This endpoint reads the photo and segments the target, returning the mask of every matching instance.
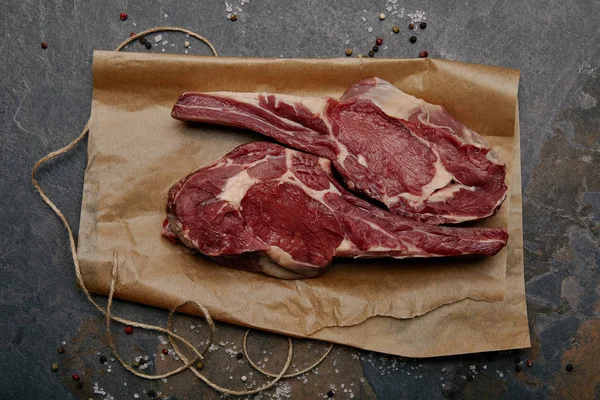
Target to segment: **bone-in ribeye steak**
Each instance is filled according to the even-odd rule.
[[[331,162],[327,159],[289,149],[273,143],[254,142],[240,146],[214,163],[187,176],[172,187],[168,194],[167,215],[162,234],[172,239],[177,239],[226,266],[253,271],[259,271],[281,278],[298,278],[315,276],[323,272],[335,256],[344,257],[432,257],[474,254],[495,255],[506,243],[508,236],[504,228],[468,228],[432,226],[383,210],[349,193],[334,178],[331,171]]]
[[[349,187],[383,203],[392,211],[430,224],[455,223],[484,218],[494,214],[506,197],[505,165],[492,154],[489,144],[479,135],[465,126],[446,111],[444,107],[431,104],[403,92],[389,83],[377,78],[362,81],[348,89],[341,99],[307,97],[262,93],[215,92],[207,93],[184,93],[172,110],[173,118],[247,128],[263,134],[296,149],[330,159]]]

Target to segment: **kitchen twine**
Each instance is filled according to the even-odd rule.
[[[280,372],[276,374],[266,371],[258,366],[249,356],[247,349],[247,340],[251,330],[247,330],[243,338],[243,351],[249,363],[254,369],[267,376],[275,379],[253,390],[233,390],[220,386],[207,378],[193,365],[202,358],[214,340],[215,325],[208,311],[203,305],[193,301],[188,301],[181,303],[173,308],[168,315],[167,328],[146,324],[115,316],[111,313],[111,309],[118,275],[118,268],[119,264],[117,251],[113,252],[113,265],[108,300],[106,310],[94,300],[84,283],[78,258],[74,236],[70,225],[65,216],[50,199],[40,185],[36,177],[39,168],[47,162],[70,151],[89,133],[89,118],[84,128],[77,138],[62,148],[48,154],[36,162],[32,171],[32,181],[33,185],[44,201],[55,213],[60,219],[67,230],[71,254],[75,268],[76,280],[85,295],[98,311],[105,315],[106,327],[110,346],[115,356],[125,369],[137,376],[150,380],[155,380],[169,377],[189,369],[200,379],[212,388],[221,393],[238,396],[255,394],[271,387],[284,378],[290,378],[304,373],[314,368],[322,362],[332,350],[333,344],[330,343],[323,355],[314,363],[308,367],[298,372],[285,374],[291,364],[293,353],[292,339],[288,337],[288,352],[285,364]],[[125,361],[118,352],[110,328],[112,321],[139,328],[163,333],[167,335],[174,350],[184,365],[163,374],[152,375],[143,373],[136,370]],[[187,340],[173,332],[173,316],[183,306],[192,306],[200,311],[208,323],[210,330],[209,342],[201,352]],[[186,33],[207,45],[215,56],[219,55],[209,40],[198,34],[187,29],[176,27],[156,27],[139,33],[123,41],[114,51],[120,51],[129,44],[143,36],[156,32],[171,31]],[[184,356],[176,341],[183,343],[194,353],[194,357],[190,359]]]

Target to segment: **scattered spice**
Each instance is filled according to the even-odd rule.
[[[369,56],[370,57],[374,57],[374,51],[372,50],[370,50],[368,54]]]
[[[234,22],[238,19],[237,14],[232,14],[230,18],[230,20]]]
[[[386,17],[384,13],[382,13],[379,15],[379,19],[381,20],[385,20]]]
[[[145,46],[147,49],[151,49],[152,48],[152,44],[150,42],[146,41]]]
[[[131,366],[135,368],[138,368],[140,366],[140,362],[136,360],[136,361],[131,362]]]
[[[156,396],[156,392],[153,390],[149,390],[147,393],[148,396],[152,398],[154,398]]]
[[[383,38],[378,37],[376,40],[376,45],[381,46],[383,43]]]
[[[327,397],[332,398],[330,397],[334,397],[335,393],[335,391],[331,390],[330,389],[327,393]]]
[[[195,365],[198,370],[202,370],[204,366],[202,361],[200,360],[198,360]]]
[[[532,367],[533,364],[532,361],[528,359],[526,362],[527,367]]]
[[[51,370],[53,371],[57,371],[59,369],[59,365],[57,363],[53,363],[51,366]]]
[[[78,382],[77,381],[76,386],[78,389],[82,389],[83,388],[83,384],[82,382]]]
[[[413,30],[415,27],[416,26],[412,23],[410,23],[408,27],[410,29],[408,30]]]
[[[372,49],[374,52],[378,52],[379,48],[379,47],[378,45],[374,45]]]
[[[99,360],[101,364],[102,363],[103,364],[107,362],[108,361],[106,356],[102,355]]]
[[[119,16],[122,21],[123,21],[127,20],[128,16],[128,14],[126,13],[120,13],[120,16]]]
[[[236,356],[237,359],[239,360],[243,358],[243,354],[241,353],[237,353]]]
[[[167,355],[168,355],[168,350],[165,348],[162,349],[162,354]]]
[[[41,44],[41,48],[43,49],[47,49],[48,47],[48,43],[46,42],[42,42]]]
[[[346,48],[345,52],[346,56],[351,56],[353,52],[351,48]]]
[[[427,25],[427,23],[425,22],[421,22],[419,26],[421,30],[422,29],[425,29]]]
[[[428,57],[428,52],[426,51],[421,51],[419,55],[420,58],[424,58]]]
[[[415,43],[417,41],[417,37],[415,36],[411,36],[409,40],[410,40],[411,43]]]
[[[188,48],[190,47],[190,43],[189,41],[185,41],[184,43],[184,47]]]
[[[136,36],[136,33],[135,32],[131,32],[130,35],[130,37],[132,37]]]
[[[395,34],[399,33],[400,30],[398,26],[393,26],[392,30]]]
[[[246,382],[247,380],[247,376],[243,375],[241,378],[241,380],[242,382]]]
[[[57,352],[61,354],[65,352],[65,350],[63,346],[58,346],[57,351]]]
[[[516,364],[520,364],[521,363],[521,359],[518,357],[517,356],[514,360],[515,365]]]
[[[515,370],[516,372],[520,372],[522,369],[521,365],[520,364],[516,364],[518,365],[515,365]]]
[[[139,38],[138,41],[143,45],[145,45],[147,41],[147,39],[143,36]]]
[[[566,367],[566,371],[570,372],[573,371],[574,367],[572,364],[567,364]]]
[[[79,381],[80,380],[80,376],[77,374],[72,374],[72,379],[76,381]]]
[[[125,327],[125,333],[128,334],[128,335],[133,333],[133,326],[129,325]]]

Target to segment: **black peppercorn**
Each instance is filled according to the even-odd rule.
[[[368,54],[369,56],[370,57],[374,57],[374,51],[372,50],[371,51],[370,50]]]
[[[330,397],[334,397],[335,393],[333,390],[329,390],[327,393],[327,397],[332,398]]]
[[[417,41],[417,37],[415,36],[411,36],[409,40],[410,40],[411,43],[415,43]]]
[[[570,372],[573,371],[574,368],[572,364],[567,364],[566,367],[566,371]]]
[[[419,26],[421,29],[425,29],[427,25],[426,22],[421,22]]]
[[[145,46],[147,49],[151,49],[152,48],[152,44],[151,43],[147,41],[145,44]]]
[[[101,356],[99,360],[101,364],[102,363],[103,364],[107,362],[107,357],[103,356]]]
[[[378,45],[374,45],[372,49],[375,53],[376,52],[379,50],[379,46]]]
[[[237,353],[236,356],[237,359],[239,360],[243,358],[243,354],[241,353]]]
[[[138,39],[141,44],[144,45],[146,44],[147,40],[143,35],[142,37],[141,37]]]
[[[149,397],[154,398],[156,396],[156,392],[153,390],[149,390],[147,393]]]
[[[516,364],[520,364],[521,363],[521,359],[518,357],[517,356],[514,360],[515,365]]]
[[[515,370],[516,372],[520,372],[522,369],[521,365],[520,364],[516,364],[518,365],[515,365]]]

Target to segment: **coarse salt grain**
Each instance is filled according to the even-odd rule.
[[[155,42],[158,43],[162,40],[162,35],[158,35],[154,37]]]
[[[373,32],[373,28],[372,27],[368,27],[368,29],[367,29],[369,33]]]

